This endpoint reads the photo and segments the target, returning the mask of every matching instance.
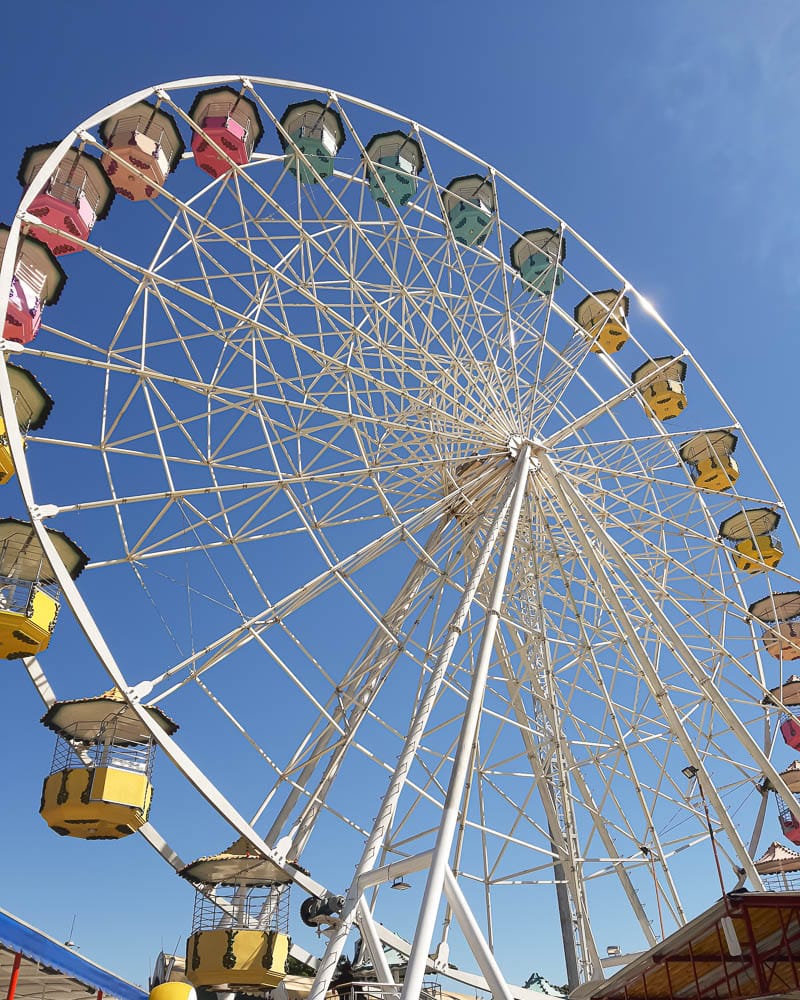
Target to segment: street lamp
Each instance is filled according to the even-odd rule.
[[[720,918],[720,925],[726,941],[729,953],[733,957],[742,956],[742,948],[737,936],[735,926],[728,910],[728,902],[714,834],[710,819],[709,811],[701,782],[698,775],[698,767],[688,766],[682,769],[682,773],[689,779],[696,778],[704,808],[709,834],[716,863],[722,894],[726,909],[726,914]]]
[[[725,897],[726,893],[723,876],[714,833],[710,817],[708,806],[704,792],[703,785],[699,777],[699,770],[696,766],[688,765],[682,769],[683,775],[688,779],[696,779],[698,788],[703,806],[708,830],[714,856],[723,897]]]

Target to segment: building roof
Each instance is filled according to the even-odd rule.
[[[17,952],[23,955],[15,996],[19,1000],[40,1000],[45,997],[49,1000],[87,1000],[87,994],[102,991],[106,1000],[147,1000],[147,993],[80,955],[37,929],[0,909],[0,981],[5,989]]]
[[[800,892],[745,892],[729,894],[649,950],[641,954],[604,983],[587,983],[570,995],[575,1000],[709,1000],[721,997],[736,998],[777,997],[800,990]]]

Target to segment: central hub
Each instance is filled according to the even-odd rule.
[[[507,443],[508,452],[510,457],[515,460],[518,456],[522,447],[525,443],[525,439],[522,435],[514,434],[509,439]]]
[[[546,451],[546,446],[539,438],[528,439],[520,434],[512,434],[507,441],[507,449],[510,458],[515,460],[518,456],[523,446],[526,445],[530,448],[532,458]]]

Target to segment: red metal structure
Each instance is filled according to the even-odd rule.
[[[603,984],[588,984],[577,992],[586,1000],[670,1000],[675,997],[690,1000],[721,1000],[731,998],[779,997],[800,990],[800,892],[743,892],[728,894],[703,913],[632,962]]]
[[[17,952],[14,957],[7,993],[7,1000],[14,1000],[23,956],[21,952]]]

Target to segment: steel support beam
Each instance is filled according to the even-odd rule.
[[[361,896],[360,879],[373,869],[391,826],[398,801],[420,743],[456,644],[484,573],[487,567],[508,512],[518,491],[522,479],[518,458],[516,473],[509,494],[495,516],[482,551],[460,600],[422,697],[413,716],[403,748],[349,888],[339,921],[330,938],[309,995],[309,1000],[322,1000],[326,993],[353,922],[356,907]]]
[[[444,879],[443,886],[445,895],[467,943],[476,959],[481,970],[491,990],[493,1000],[512,1000],[512,996],[495,959],[485,940],[453,873],[447,865],[444,870]]]
[[[444,879],[459,815],[468,766],[479,725],[489,667],[522,505],[527,487],[530,462],[530,444],[524,443],[516,460],[514,490],[505,535],[495,576],[490,605],[487,609],[486,619],[460,735],[429,870],[404,981],[402,1000],[415,1000],[419,997],[433,935],[434,926],[443,890]]]
[[[366,900],[362,897],[359,902],[357,910],[356,920],[368,952],[369,952],[378,981],[390,984],[395,981],[385,955],[382,943],[372,916],[371,910]]]
[[[324,799],[326,791],[338,772],[344,753],[381,688],[381,673],[384,677],[401,653],[394,635],[403,623],[433,561],[431,554],[439,544],[445,523],[443,518],[436,526],[425,545],[425,557],[419,556],[382,619],[382,625],[375,628],[362,654],[342,682],[342,704],[333,715],[340,728],[329,722],[322,730],[288,793],[265,838],[270,843],[277,843],[291,814],[318,765],[320,758],[338,744],[339,748],[326,766],[312,797],[293,833],[289,856],[298,857],[305,844],[311,827]],[[301,765],[302,752],[302,747],[296,751],[285,772]],[[253,822],[258,820],[267,800],[255,814]],[[364,665],[371,662],[373,666],[365,672]],[[352,708],[349,717],[346,712],[348,704]]]
[[[631,589],[654,622],[662,631],[670,646],[700,690],[705,692],[754,760],[771,779],[775,774],[778,791],[786,790],[788,802],[794,801],[794,796],[721,695],[711,679],[702,669],[658,603],[642,584],[639,574],[613,539],[604,530],[575,489],[559,471],[548,456],[541,455],[541,470],[558,498],[563,511],[595,572],[605,602],[628,640],[630,650],[655,700],[659,704],[689,763],[698,769],[705,790],[717,816],[738,858],[755,887],[762,888],[760,876],[714,785],[667,692],[650,660],[638,634],[632,626],[605,565],[609,553],[613,553],[613,563],[625,576]],[[604,546],[604,558],[600,557],[596,547],[600,540]]]

